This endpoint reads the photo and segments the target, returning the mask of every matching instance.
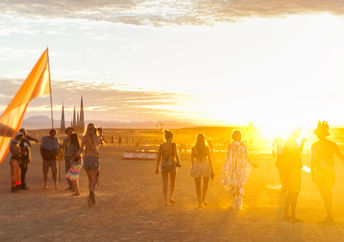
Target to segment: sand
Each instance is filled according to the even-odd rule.
[[[221,184],[221,170],[224,153],[217,154],[215,166],[216,178],[210,183],[208,197],[209,206],[202,209],[197,208],[197,204],[193,179],[189,175],[190,164],[188,155],[181,155],[183,167],[178,170],[175,196],[176,204],[168,207],[163,206],[161,177],[154,174],[155,161],[122,160],[121,156],[125,147],[111,146],[103,147],[101,153],[101,176],[100,185],[96,192],[97,204],[91,208],[87,208],[87,180],[85,172],[81,172],[80,182],[81,186],[81,197],[73,197],[65,189],[67,185],[63,178],[60,190],[55,190],[50,177],[50,188],[46,190],[42,189],[42,162],[38,154],[38,145],[34,145],[32,163],[29,168],[27,182],[30,190],[14,194],[10,194],[9,169],[8,158],[0,165],[0,241],[343,241],[344,233],[344,164],[336,160],[338,178],[334,190],[334,215],[337,222],[333,225],[318,225],[319,221],[324,218],[325,213],[321,199],[309,173],[303,173],[303,184],[296,215],[306,222],[298,223],[285,222],[281,218],[281,192],[271,188],[278,184],[278,176],[270,154],[251,155],[251,159],[260,166],[253,170],[246,187],[243,211],[237,212],[228,209],[231,202],[230,196]],[[309,164],[309,155],[305,154],[304,163]]]

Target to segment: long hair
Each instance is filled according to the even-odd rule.
[[[234,130],[232,134],[232,139],[235,141],[239,141],[240,142],[242,137],[241,132],[238,130]]]
[[[86,133],[85,131],[85,136],[97,136],[97,131],[96,127],[94,123],[89,123],[87,126]]]
[[[72,144],[76,145],[78,149],[79,149],[81,145],[80,144],[80,140],[77,134],[76,133],[72,133],[70,138],[71,144]]]
[[[172,138],[173,138],[173,132],[168,130],[163,131],[165,132],[165,139],[166,141]]]
[[[207,147],[205,139],[205,135],[200,133],[201,134],[198,134],[196,141],[195,147],[198,155],[204,155]]]

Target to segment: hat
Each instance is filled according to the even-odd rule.
[[[23,133],[21,132],[17,132],[15,135],[15,137],[23,136]]]
[[[313,131],[315,135],[320,136],[318,135],[323,136],[329,136],[329,127],[328,122],[323,121],[323,122],[318,121],[317,128]]]
[[[72,127],[67,127],[65,130],[66,135],[69,129],[70,131],[70,128],[73,132],[74,130],[74,128]]]

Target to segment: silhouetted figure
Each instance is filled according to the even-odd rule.
[[[15,138],[10,141],[10,147],[9,147],[11,154],[10,160],[11,174],[11,192],[15,192],[20,190],[18,189],[21,189],[21,170],[19,165],[22,159],[22,154],[20,150],[20,143],[23,138],[23,132],[19,132],[15,134]]]
[[[65,173],[66,175],[70,168],[70,155],[73,154],[74,151],[75,150],[71,149],[71,136],[74,132],[74,128],[70,127],[69,126],[66,130],[65,128],[65,133],[67,136],[63,139],[62,148],[62,152],[64,153],[65,169]],[[73,190],[72,182],[70,181],[68,177],[66,177],[67,182],[68,184],[68,188],[67,186],[66,190]]]
[[[103,130],[100,126],[98,129],[97,127],[98,134],[101,139],[102,143],[103,144],[107,144],[108,143],[105,139],[104,137]]]
[[[54,180],[56,190],[58,188],[57,175],[57,162],[56,162],[59,149],[59,142],[57,137],[56,136],[56,130],[52,128],[49,132],[49,136],[43,136],[41,140],[40,151],[43,161],[43,169],[44,187],[48,189],[48,174],[49,168],[51,168],[52,174],[52,176]]]
[[[337,155],[340,159],[344,161],[344,155],[340,151],[337,145],[333,142],[328,140],[326,137],[329,136],[329,128],[328,123],[323,121],[322,124],[319,120],[317,127],[314,131],[314,133],[317,137],[319,141],[315,142],[312,146],[311,151],[311,164],[312,176],[313,180],[317,185],[324,202],[327,214],[327,217],[320,223],[329,224],[333,223],[332,208],[332,188],[334,183],[336,179],[334,159],[334,155]]]
[[[31,161],[31,145],[30,141],[40,142],[38,140],[28,135],[26,130],[23,128],[18,131],[22,133],[23,133],[23,138],[20,143],[20,149],[22,154],[22,158],[20,164],[19,163],[21,170],[21,189],[25,190],[29,189],[28,188],[26,184],[26,175],[28,168],[28,166]]]
[[[120,135],[118,138],[118,145],[121,145],[122,141],[122,137]]]
[[[251,163],[248,157],[247,147],[245,143],[241,141],[241,132],[238,130],[234,130],[232,135],[233,142],[229,144],[226,155],[223,170],[223,183],[229,191],[233,197],[232,208],[239,211],[242,207],[242,201],[244,193],[244,186],[248,178],[251,169],[250,165],[257,168],[256,164]]]
[[[178,155],[176,145],[173,141],[173,132],[165,130],[165,136],[166,142],[160,145],[157,160],[155,172],[157,175],[161,171],[162,178],[163,182],[163,192],[165,205],[170,205],[176,203],[173,197],[175,184],[176,172],[176,168],[181,166],[180,160]],[[169,199],[167,195],[168,191],[168,174],[170,177],[170,186]],[[160,170],[159,168],[160,162],[161,163]]]
[[[279,176],[282,188],[282,192],[286,192],[287,190],[287,180],[286,175],[287,165],[284,159],[283,158],[283,152],[282,154],[284,142],[282,137],[280,135],[274,139],[272,148],[272,152],[273,156],[276,160],[276,162],[275,164],[278,169],[279,173]]]
[[[68,162],[70,163],[70,167],[66,174],[66,178],[70,181],[72,185],[72,189],[74,193],[71,195],[76,196],[80,196],[79,185],[78,179],[79,181],[79,175],[81,167],[81,146],[79,138],[77,134],[76,133],[72,133],[70,137],[70,141],[69,152],[67,156]]]
[[[289,220],[293,222],[300,222],[301,220],[295,217],[296,208],[297,204],[297,200],[299,193],[301,189],[301,181],[302,167],[303,167],[301,159],[301,155],[306,139],[302,139],[302,140],[299,146],[296,140],[300,135],[300,129],[296,129],[298,130],[293,131],[285,142],[282,153],[285,164],[284,170],[286,177],[286,181],[287,193],[285,202],[285,206],[284,219]]]
[[[99,149],[102,143],[101,137],[97,133],[97,129],[93,123],[88,123],[85,135],[82,140],[81,145],[81,150],[84,151],[84,168],[87,174],[89,183],[89,194],[88,205],[91,206],[96,203],[94,192],[95,187],[97,183],[98,178],[97,177],[100,166],[99,163]]]
[[[191,175],[194,179],[196,188],[196,193],[199,207],[201,208],[209,203],[206,202],[206,194],[207,194],[209,178],[211,177],[213,179],[215,175],[213,170],[210,147],[206,146],[205,140],[205,136],[203,134],[199,134],[195,145],[192,149],[191,156],[191,164],[192,166],[191,171]],[[201,181],[203,177],[203,190],[201,187]]]
[[[111,139],[111,143],[114,144],[114,136],[112,134]]]

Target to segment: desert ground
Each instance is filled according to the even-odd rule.
[[[42,189],[42,163],[39,153],[39,145],[34,143],[32,161],[27,176],[27,183],[30,189],[14,194],[10,193],[10,185],[8,156],[0,166],[0,241],[170,241],[344,241],[344,163],[337,159],[337,182],[333,188],[335,225],[321,225],[317,223],[325,217],[324,207],[316,186],[312,183],[310,174],[303,171],[303,183],[297,210],[297,216],[305,221],[300,223],[287,222],[281,219],[282,194],[277,188],[279,184],[277,171],[271,154],[253,151],[249,154],[251,159],[259,168],[253,168],[247,184],[243,211],[236,212],[230,209],[231,198],[221,183],[221,171],[225,153],[221,150],[215,153],[214,165],[216,174],[215,179],[210,182],[207,207],[199,209],[197,205],[194,182],[190,175],[190,154],[186,152],[179,154],[184,165],[178,169],[175,195],[176,205],[163,207],[161,176],[154,174],[155,161],[131,160],[123,160],[122,155],[125,150],[139,148],[128,144],[109,144],[101,148],[100,160],[101,164],[100,184],[96,191],[97,204],[89,209],[87,205],[87,180],[85,172],[81,170],[80,181],[81,197],[74,197],[66,190],[67,184],[62,176],[59,190],[54,190],[51,177],[49,189]],[[303,156],[303,163],[309,167],[310,155],[306,152]]]

